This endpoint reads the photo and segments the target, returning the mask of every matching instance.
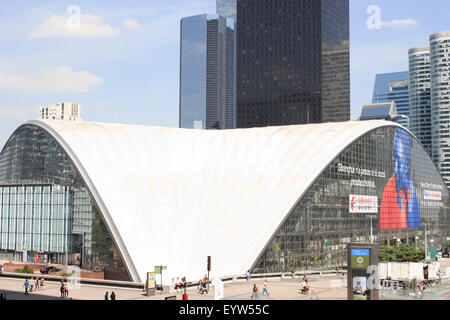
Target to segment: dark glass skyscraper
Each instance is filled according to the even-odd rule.
[[[350,120],[349,28],[349,0],[237,0],[237,127],[247,127],[342,121]]]

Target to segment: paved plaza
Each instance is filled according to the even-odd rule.
[[[307,295],[303,295],[298,291],[303,277],[298,275],[295,279],[289,278],[268,278],[268,288],[269,296],[262,294],[264,278],[258,279],[230,281],[224,283],[224,300],[252,300],[252,287],[256,283],[259,289],[257,299],[276,300],[346,300],[346,274],[324,274],[320,275],[307,275],[312,291]],[[33,292],[25,296],[23,287],[24,279],[0,277],[0,291],[6,290],[8,300],[53,300],[57,299],[90,300],[104,300],[105,293],[114,291],[116,295],[116,300],[163,300],[167,297],[176,296],[176,300],[181,300],[183,291],[162,294],[158,292],[155,296],[146,296],[142,289],[137,289],[87,284],[80,284],[78,288],[69,288],[69,298],[60,298],[60,282],[46,281],[44,290]],[[439,285],[434,285],[426,290],[430,298],[438,300],[450,300],[450,283]],[[189,300],[214,300],[214,288],[211,284],[209,294],[199,294],[196,287],[188,288],[187,292]],[[450,266],[450,259],[441,259],[441,273]],[[393,299],[401,298],[393,295]]]

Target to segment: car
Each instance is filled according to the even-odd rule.
[[[45,266],[47,267],[42,267],[40,270],[41,274],[48,274],[60,271],[62,270],[54,266]]]

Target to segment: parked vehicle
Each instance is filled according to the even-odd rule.
[[[41,274],[48,274],[60,271],[62,270],[54,266],[45,266],[40,269]]]

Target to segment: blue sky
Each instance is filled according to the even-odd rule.
[[[215,12],[215,0],[161,0],[65,1],[61,0],[43,1],[17,0],[13,2],[2,0],[0,4],[0,129],[0,143],[2,147],[10,135],[19,125],[27,120],[38,118],[38,106],[59,102],[74,102],[82,104],[82,118],[87,121],[114,122],[174,127],[178,126],[179,50],[179,20],[185,16]],[[430,34],[450,29],[450,1],[444,0],[350,0],[351,60],[351,97],[352,119],[357,115],[361,104],[370,102],[375,73],[404,71],[408,69],[407,50],[412,47],[427,45]],[[371,6],[378,6],[381,19],[381,29],[370,29],[366,25],[371,16],[366,10]],[[67,32],[67,22],[74,28]],[[80,20],[76,19],[79,8]]]

